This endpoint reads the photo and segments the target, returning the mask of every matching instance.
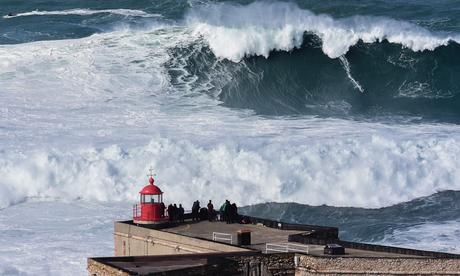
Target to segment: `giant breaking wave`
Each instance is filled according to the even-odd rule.
[[[447,45],[451,41],[458,43],[460,39],[459,34],[436,34],[414,24],[382,17],[366,16],[354,16],[349,18],[335,19],[327,15],[317,15],[307,10],[300,9],[296,4],[279,2],[268,3],[264,2],[255,2],[245,6],[225,3],[211,5],[191,10],[186,19],[187,23],[194,28],[195,32],[204,36],[216,56],[238,62],[245,56],[256,55],[268,57],[271,51],[276,50],[288,51],[302,46],[304,32],[314,34],[321,38],[323,52],[331,58],[337,58],[347,53],[351,46],[356,45],[360,40],[366,43],[372,43],[386,40],[392,43],[397,43],[414,51],[433,50],[438,47]]]
[[[212,4],[207,8],[194,8],[186,17],[186,25],[161,25],[153,28],[107,32],[80,39],[40,42],[0,47],[0,52],[5,58],[0,63],[0,73],[7,107],[0,109],[3,128],[0,138],[6,150],[0,152],[0,206],[4,207],[32,198],[120,200],[135,199],[136,186],[151,164],[160,172],[160,180],[177,200],[187,203],[189,192],[212,193],[218,201],[230,197],[242,204],[248,204],[273,200],[349,206],[379,207],[412,199],[446,189],[458,189],[458,129],[457,125],[415,124],[370,122],[310,117],[287,117],[263,118],[241,109],[229,109],[231,92],[236,92],[238,102],[244,102],[246,76],[252,77],[255,82],[274,79],[269,73],[281,67],[272,66],[270,58],[258,68],[259,58],[242,58],[248,54],[267,54],[274,49],[292,49],[303,43],[304,32],[313,32],[321,38],[323,51],[334,57],[342,55],[360,39],[396,41],[396,37],[405,38],[399,42],[415,50],[431,49],[454,40],[454,36],[435,34],[409,23],[401,23],[405,27],[398,31],[392,28],[398,21],[381,18],[369,23],[373,30],[382,30],[381,36],[366,34],[363,29],[369,18],[361,17],[336,20],[324,15],[317,16],[292,4],[256,2],[247,6]],[[258,102],[274,93],[266,88],[283,86],[280,92],[292,91],[320,95],[322,90],[309,92],[294,81],[267,85],[256,91]],[[337,86],[338,93],[326,98],[325,109],[347,109],[355,103],[343,98],[341,86]],[[340,59],[344,79],[353,78],[354,58]],[[158,133],[165,135],[152,141],[154,150],[149,142]],[[366,93],[353,93],[361,97],[373,91],[366,89]],[[185,189],[182,194],[172,193],[174,189]],[[236,64],[221,57],[243,61]],[[93,143],[102,141],[103,146],[92,147]],[[222,186],[233,187],[224,193]],[[330,82],[321,82],[321,86],[328,86]],[[361,105],[371,102],[367,97]],[[223,37],[227,43],[217,43]],[[331,201],[331,190],[336,191]]]
[[[183,70],[179,74],[175,67],[170,70],[173,85],[187,79],[192,80],[194,87],[201,84],[195,91],[212,90],[210,94],[217,95],[225,106],[250,109],[261,115],[297,115],[302,114],[326,116],[379,117],[406,115],[436,121],[458,122],[460,118],[460,84],[456,81],[459,77],[460,47],[458,33],[434,32],[412,23],[383,17],[367,16],[357,16],[335,19],[328,15],[317,15],[292,3],[270,2],[257,2],[247,5],[241,5],[225,3],[208,5],[191,9],[185,17],[185,25],[197,41],[173,48],[170,52],[174,60],[183,59]],[[224,83],[216,81],[226,79]]]

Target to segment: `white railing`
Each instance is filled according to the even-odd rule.
[[[297,252],[304,253],[308,254],[309,250],[309,249],[308,245],[304,245],[289,243],[276,243],[278,244],[271,243],[267,243],[265,253],[268,253],[269,251],[276,252],[285,252],[283,253],[292,252]]]
[[[135,220],[140,219],[141,213],[141,209],[139,205],[138,204],[134,204],[136,205],[133,205],[133,220]]]
[[[233,244],[233,239],[232,235],[227,233],[213,232],[213,239],[214,241],[218,240],[225,241],[230,241],[230,244]]]

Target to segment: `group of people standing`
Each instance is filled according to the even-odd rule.
[[[225,200],[224,204],[220,207],[221,219],[221,221],[225,221],[228,225],[229,224],[240,221],[239,220],[239,217],[236,203],[230,203],[230,201],[229,200]]]
[[[199,221],[200,219],[200,209],[201,211],[200,203],[197,199],[193,204],[192,209],[192,221]]]
[[[226,200],[222,205],[218,211],[215,210],[211,199],[208,203],[206,208],[201,208],[199,200],[198,200],[193,203],[192,210],[192,221],[198,221],[206,219],[210,221],[214,221],[218,220],[227,222],[228,223],[233,223],[238,221],[239,215],[238,215],[236,203],[231,204],[229,200]]]
[[[192,206],[192,214],[191,212],[192,221],[198,221],[205,220],[214,221],[218,220],[220,221],[224,221],[228,224],[237,222],[239,221],[239,217],[236,203],[231,203],[228,199],[223,203],[218,211],[215,210],[211,199],[206,206],[202,208],[199,201],[197,199]],[[170,204],[167,208],[170,223],[171,222],[184,222],[184,215],[185,211],[180,203],[178,208],[176,204]]]
[[[184,215],[185,211],[181,204],[180,203],[178,208],[176,204],[170,204],[167,209],[168,214],[170,223],[171,222],[184,222]]]
[[[211,199],[209,201],[206,207],[201,208],[200,203],[198,200],[193,203],[192,210],[192,221],[196,221],[205,220],[214,221],[216,218],[217,214],[215,210]]]

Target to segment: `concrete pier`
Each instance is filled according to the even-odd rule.
[[[270,275],[426,275],[460,275],[460,255],[343,241],[338,238],[338,228],[293,224],[256,218],[249,218],[249,224],[230,224],[209,221],[174,223],[159,225],[137,225],[130,221],[115,222],[114,233],[115,257],[88,258],[88,273],[93,276],[102,275]],[[345,248],[345,255],[325,255],[324,246],[331,243]],[[243,231],[251,235],[250,244],[244,245],[238,244],[238,236]]]

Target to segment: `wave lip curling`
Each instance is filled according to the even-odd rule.
[[[350,48],[361,40],[366,43],[374,43],[386,40],[391,43],[396,43],[415,51],[433,50],[440,46],[445,46],[452,42],[460,43],[460,36],[432,32],[412,23],[382,17],[362,16],[357,16],[341,19],[335,19],[327,15],[321,14],[317,15],[308,10],[301,9],[296,4],[277,2],[270,3],[262,2],[255,2],[245,6],[225,3],[210,5],[190,10],[186,17],[186,24],[191,27],[195,35],[201,36],[206,40],[214,54],[218,57],[237,62],[241,61],[244,57],[254,55],[268,57],[271,51],[288,51],[301,47],[304,33],[311,33],[316,35],[322,40],[322,50],[329,58],[337,58],[347,53]]]

